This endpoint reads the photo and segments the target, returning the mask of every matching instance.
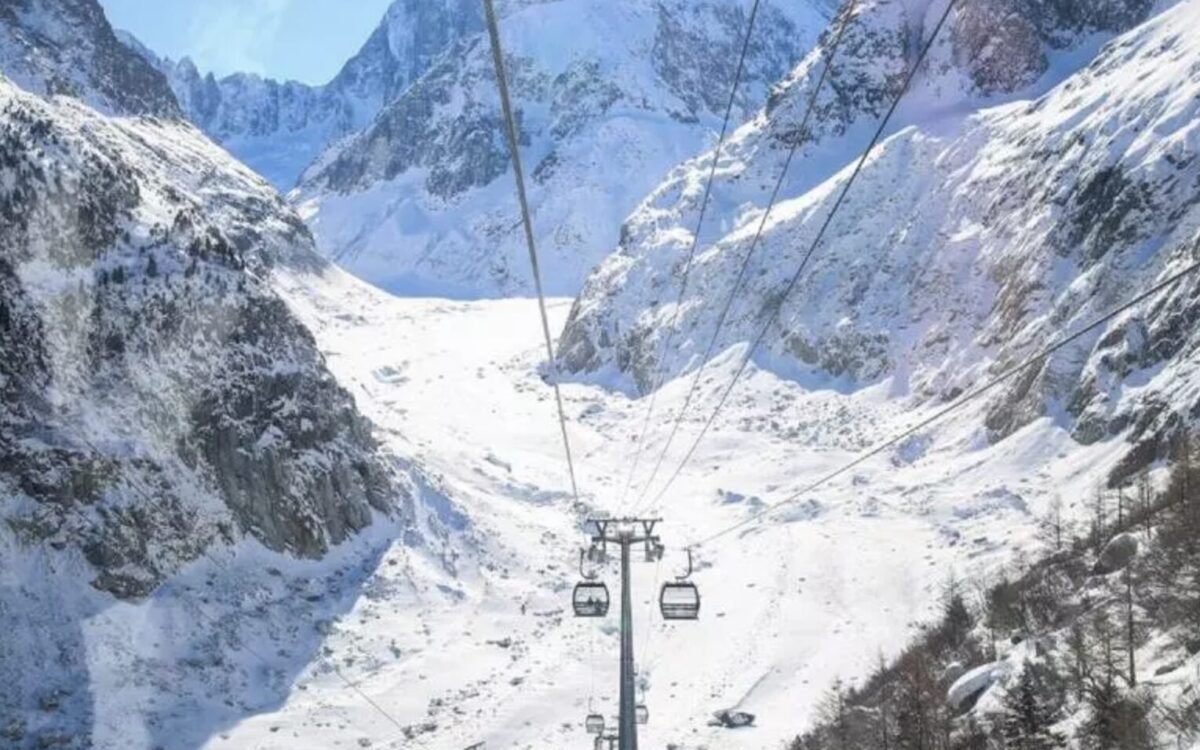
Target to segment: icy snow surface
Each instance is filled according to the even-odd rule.
[[[460,749],[467,746],[553,748],[588,742],[581,723],[590,706],[610,715],[615,707],[618,634],[615,606],[605,621],[577,621],[568,614],[583,512],[570,499],[550,391],[537,375],[542,353],[534,301],[523,299],[475,302],[391,298],[335,270],[322,279],[280,277],[278,284],[327,350],[330,367],[402,453],[422,465],[461,523],[447,541],[455,551],[451,567],[435,565],[399,546],[382,557],[398,556],[415,564],[380,565],[363,585],[365,595],[333,627],[323,647],[364,693],[414,730],[411,741],[317,662],[276,710],[245,720],[204,747],[313,748],[372,746]],[[803,728],[815,702],[836,677],[859,678],[884,654],[893,653],[931,614],[947,576],[979,576],[1034,545],[1033,522],[1056,490],[1086,486],[1114,460],[1120,447],[1106,442],[1082,449],[1047,419],[990,448],[979,434],[979,415],[965,413],[912,448],[881,458],[808,500],[804,513],[786,513],[700,550],[695,579],[706,597],[700,622],[666,625],[652,611],[655,584],[683,568],[682,545],[737,520],[850,456],[922,414],[899,412],[888,398],[890,383],[847,396],[823,387],[808,388],[756,370],[660,511],[668,554],[661,568],[642,563],[634,571],[637,654],[652,721],[641,730],[645,747],[773,748]],[[613,510],[644,404],[593,385],[568,384],[565,394],[586,505]],[[712,711],[725,706],[757,714],[756,728],[734,732],[705,725]],[[675,381],[659,397],[665,414],[679,406],[687,382]],[[567,314],[569,299],[550,303],[556,331]],[[728,376],[728,364],[713,368],[715,382]]]

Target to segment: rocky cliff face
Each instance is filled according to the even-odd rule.
[[[189,58],[176,61],[156,55],[130,35],[122,34],[124,42],[164,74],[188,118],[250,167],[284,190],[293,186],[298,176],[329,144],[366,126],[383,105],[393,100],[427,70],[435,56],[455,40],[482,29],[480,4],[471,0],[396,0],[362,48],[328,84],[315,86],[240,73],[218,79],[210,73],[201,73]]]
[[[708,154],[681,166],[629,217],[622,246],[589,278],[564,334],[561,358],[580,374],[615,366],[644,392],[661,362],[673,376],[697,367],[744,256],[787,142],[800,137],[802,149],[717,346],[717,352],[755,338],[778,304],[782,310],[757,363],[858,387],[888,379],[917,406],[953,397],[1196,259],[1200,228],[1196,73],[1200,49],[1184,30],[1198,21],[1196,3],[1183,3],[1146,21],[1151,8],[1140,2],[1034,7],[1019,3],[956,12],[899,115],[899,127],[867,165],[792,295],[781,295],[850,173],[850,165],[913,54],[911,40],[929,33],[931,13],[944,8],[888,1],[861,5],[812,129],[794,132],[819,63],[814,57],[801,64],[762,114],[739,131],[720,168],[712,220],[695,264],[672,350],[661,352],[678,291],[683,250],[692,230],[698,198],[684,191],[707,167]],[[1129,460],[1135,463],[1157,453],[1159,436],[1200,415],[1194,330],[1200,280],[1191,278],[1057,355],[991,400],[985,422],[991,439],[999,439],[1042,416],[1060,420],[1081,443],[1123,434],[1139,446]],[[1135,26],[1092,55],[1097,38]]]
[[[0,71],[21,86],[40,94],[73,96],[108,114],[143,114],[177,118],[182,114],[164,75],[118,40],[96,0],[4,0],[0,5]]]
[[[5,396],[0,415],[0,514],[21,544],[81,549],[94,572],[93,586],[121,597],[140,597],[214,543],[252,537],[271,549],[315,557],[371,522],[373,511],[394,512],[401,499],[367,424],[327,370],[311,336],[270,288],[273,268],[318,270],[322,264],[306,228],[268,186],[185,123],[143,119],[109,119],[65,98],[49,103],[0,80],[0,288],[0,384]]]
[[[502,30],[528,168],[536,227],[551,292],[574,293],[590,266],[617,243],[620,221],[673,164],[700,148],[718,126],[730,90],[750,4],[741,0],[682,1],[674,0],[558,0],[552,3],[515,0],[500,5]],[[487,38],[483,33],[463,33],[433,55],[426,70],[384,107],[368,128],[331,148],[305,173],[294,199],[328,253],[355,273],[393,290],[476,296],[525,292],[532,288],[519,229]],[[734,116],[739,120],[765,102],[768,88],[809,48],[829,11],[825,3],[765,4],[759,18]],[[472,14],[463,31],[480,28]]]

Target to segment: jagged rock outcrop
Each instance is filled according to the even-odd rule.
[[[251,536],[269,548],[314,557],[370,523],[374,512],[403,511],[403,499],[367,423],[328,372],[311,336],[272,289],[269,277],[275,268],[317,271],[323,266],[306,228],[272,189],[185,123],[148,119],[109,119],[67,99],[46,102],[0,79],[0,308],[0,387],[0,516],[21,544],[79,548],[96,573],[92,585],[120,597],[143,597],[168,575],[215,543]]]
[[[918,404],[950,399],[1198,258],[1200,184],[1196,40],[1180,30],[1197,22],[1195,4],[1181,4],[1145,21],[1146,3],[1090,3],[1028,17],[1036,31],[1020,65],[962,52],[973,45],[982,50],[980,21],[965,10],[955,15],[918,78],[889,138],[871,159],[764,341],[761,362],[839,378],[852,389],[890,378]],[[1195,392],[1199,280],[1190,278],[1006,385],[989,403],[984,424],[996,440],[1043,416],[1058,415],[1081,443],[1123,434],[1154,456],[1161,436],[1200,414]],[[719,342],[717,352],[757,337],[839,193],[892,87],[914,52],[906,41],[930,33],[932,6],[884,0],[863,5],[834,64],[835,72],[776,207]],[[653,381],[678,289],[683,253],[691,236],[699,194],[684,191],[708,169],[708,155],[680,166],[626,222],[622,245],[591,275],[572,313],[559,350],[565,367],[582,374],[615,365],[643,392]],[[721,162],[714,201],[666,365],[672,375],[697,367],[743,258],[820,63],[814,55],[801,64],[761,116],[740,129]],[[1079,67],[1097,30],[1113,32],[1138,25]],[[846,97],[841,77],[868,83]]]
[[[130,34],[120,34],[125,43],[165,74],[186,115],[207,134],[249,166],[283,190],[293,186],[298,176],[328,145],[366,126],[378,111],[420,77],[449,43],[482,30],[481,4],[473,0],[395,0],[361,50],[327,84],[315,86],[293,81],[280,81],[242,72],[218,78],[210,73],[201,73],[190,59],[174,60],[156,55]]]
[[[109,25],[97,0],[4,0],[0,5],[0,72],[28,90],[41,94],[74,96],[106,114],[141,114],[175,118],[183,115],[165,77],[145,60],[120,42]]]
[[[513,95],[525,151],[533,212],[546,282],[553,293],[574,293],[589,268],[618,241],[620,221],[673,164],[701,148],[720,123],[735,72],[740,41],[746,29],[748,4],[731,0],[558,0],[554,2],[510,1],[499,5]],[[504,141],[488,38],[480,32],[450,40],[419,77],[387,104],[367,129],[336,144],[307,170],[293,198],[318,237],[321,248],[356,274],[392,290],[471,296],[520,293],[532,290]],[[769,87],[809,49],[830,11],[826,2],[762,5],[734,115],[738,121],[765,102]]]

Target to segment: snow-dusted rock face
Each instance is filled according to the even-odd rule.
[[[143,114],[176,118],[182,114],[165,77],[145,60],[118,40],[96,0],[6,0],[0,3],[0,72],[28,90],[41,94],[71,95],[108,114]]]
[[[380,455],[368,425],[327,370],[311,336],[271,288],[272,268],[319,270],[323,265],[306,228],[272,189],[185,123],[152,119],[109,119],[68,98],[44,101],[0,78],[0,346],[0,515],[21,544],[79,548],[95,572],[93,586],[122,597],[144,596],[180,565],[198,557],[210,544],[251,536],[273,550],[315,557],[371,522],[373,510],[390,512],[398,506],[391,468]]]
[[[982,20],[967,9],[954,14],[899,114],[896,131],[872,157],[765,339],[758,364],[837,378],[851,388],[894,377],[897,391],[921,402],[950,398],[1199,258],[1200,214],[1200,39],[1186,31],[1200,22],[1200,4],[1190,1],[1162,11],[1092,54],[1105,33],[1137,24],[1150,10],[1143,2],[1088,4],[1029,17],[1022,2],[987,6],[998,17],[1022,16],[1027,46],[1004,41],[1006,56],[1024,48],[1015,72],[982,37],[991,26],[1000,41],[1015,33],[1012,25]],[[721,162],[711,212],[680,314],[680,331],[665,357],[671,375],[697,367],[746,252],[790,137],[804,138],[782,198],[772,214],[716,351],[753,340],[766,323],[850,173],[853,163],[913,53],[912,38],[926,37],[943,5],[882,0],[861,4],[809,132],[792,137],[819,65],[815,55],[804,61],[762,114],[741,129]],[[1081,443],[1123,433],[1145,444],[1134,460],[1156,451],[1156,436],[1200,412],[1200,376],[1196,364],[1199,278],[1191,278],[1076,343],[993,396],[986,423],[995,440],[1044,415],[1064,420]],[[628,219],[620,248],[590,277],[567,325],[560,353],[566,366],[580,374],[616,367],[641,391],[652,384],[674,305],[710,154],[680,166]]]
[[[589,268],[617,243],[622,219],[674,164],[701,149],[717,127],[729,94],[750,5],[747,0],[556,0],[549,2],[514,0],[500,5],[502,31],[529,177],[533,212],[548,289],[556,293],[575,293]],[[381,111],[366,130],[337,144],[307,170],[293,198],[318,237],[321,248],[358,275],[392,290],[475,296],[529,292],[532,288],[500,118],[491,55],[486,35],[481,32],[451,40],[430,63],[429,68]],[[769,89],[811,46],[830,12],[825,2],[763,3],[734,117],[739,121],[764,103]]]
[[[332,142],[364,127],[385,103],[392,100],[427,69],[431,61],[452,41],[482,29],[480,3],[473,0],[396,0],[361,50],[345,64],[336,77],[325,85],[313,86],[293,81],[282,82],[251,74],[239,73],[220,78],[200,72],[188,57],[178,61],[156,56],[130,35],[122,33],[121,38],[166,75],[186,115],[204,131],[249,166],[283,189],[290,189],[303,169]]]

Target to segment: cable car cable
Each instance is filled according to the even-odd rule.
[[[655,623],[653,618],[654,606],[654,600],[653,593],[658,590],[662,563],[662,559],[660,556],[655,565],[653,581],[647,601],[645,633],[642,638],[642,644],[637,653],[642,654],[641,660],[644,666],[644,671],[649,672],[650,666],[658,660],[650,658],[650,650]]]
[[[688,284],[689,277],[707,209],[722,149],[725,142],[754,27],[761,0],[754,0],[751,10],[734,78],[701,202],[696,225],[681,275],[680,287],[672,317],[659,357],[656,377],[652,381],[647,410],[635,447],[634,458],[617,505],[623,507],[638,468],[651,421],[654,413],[658,391],[665,382],[670,346],[676,332],[683,300]]]
[[[782,293],[774,303],[772,313],[747,351],[713,411],[667,481],[656,495],[653,503],[657,504],[665,495],[690,460],[716,419],[733,389],[751,361],[754,354],[776,322],[785,302],[797,285],[805,269],[866,163],[880,141],[893,115],[923,63],[950,14],[957,5],[959,0],[949,0],[930,37],[922,47],[915,62],[908,71],[897,93],[869,143],[841,191],[801,261],[799,266]],[[754,238],[755,244],[761,235],[771,206],[769,206]],[[714,334],[706,358],[711,355],[719,329]],[[700,370],[693,382],[693,392],[698,387]],[[682,409],[672,435],[681,422],[683,415]],[[745,270],[745,263],[738,284]],[[644,491],[649,489],[648,483]]]
[[[1125,303],[1103,315],[1079,330],[1063,338],[1022,362],[1005,370],[991,380],[954,400],[947,406],[909,428],[867,451],[841,467],[823,476],[783,499],[744,519],[709,536],[688,545],[689,549],[697,549],[771,513],[778,508],[796,501],[804,495],[834,479],[934,423],[939,421],[952,412],[1018,374],[1045,360],[1053,354],[1088,333],[1094,330],[1200,269],[1200,261],[1188,266]]]
[[[662,562],[661,556],[655,565],[652,585],[650,589],[651,592],[658,590],[660,581]],[[642,652],[649,648],[653,627],[646,628],[646,634],[643,638],[643,647]],[[647,622],[653,622],[652,614],[653,612],[653,596],[647,598]]]
[[[524,175],[520,158],[518,134],[512,109],[503,58],[503,54],[493,0],[483,0],[500,101],[505,124],[505,131],[512,161],[517,195],[532,274],[538,299],[542,330],[556,403],[561,434],[574,500],[578,503],[580,499],[559,379],[558,359],[555,355],[546,307],[536,246],[525,186]]]
[[[777,200],[796,152],[801,144],[818,97],[827,79],[840,44],[858,5],[857,0],[849,0],[847,6],[816,85],[811,93],[795,139],[791,145],[762,216],[719,317],[715,328],[683,402],[677,413],[671,429],[652,470],[637,498],[635,508],[641,508],[656,477],[664,464],[667,454],[699,387],[700,379],[713,353],[720,333],[744,280],[770,214]],[[652,503],[657,504],[663,492]]]

